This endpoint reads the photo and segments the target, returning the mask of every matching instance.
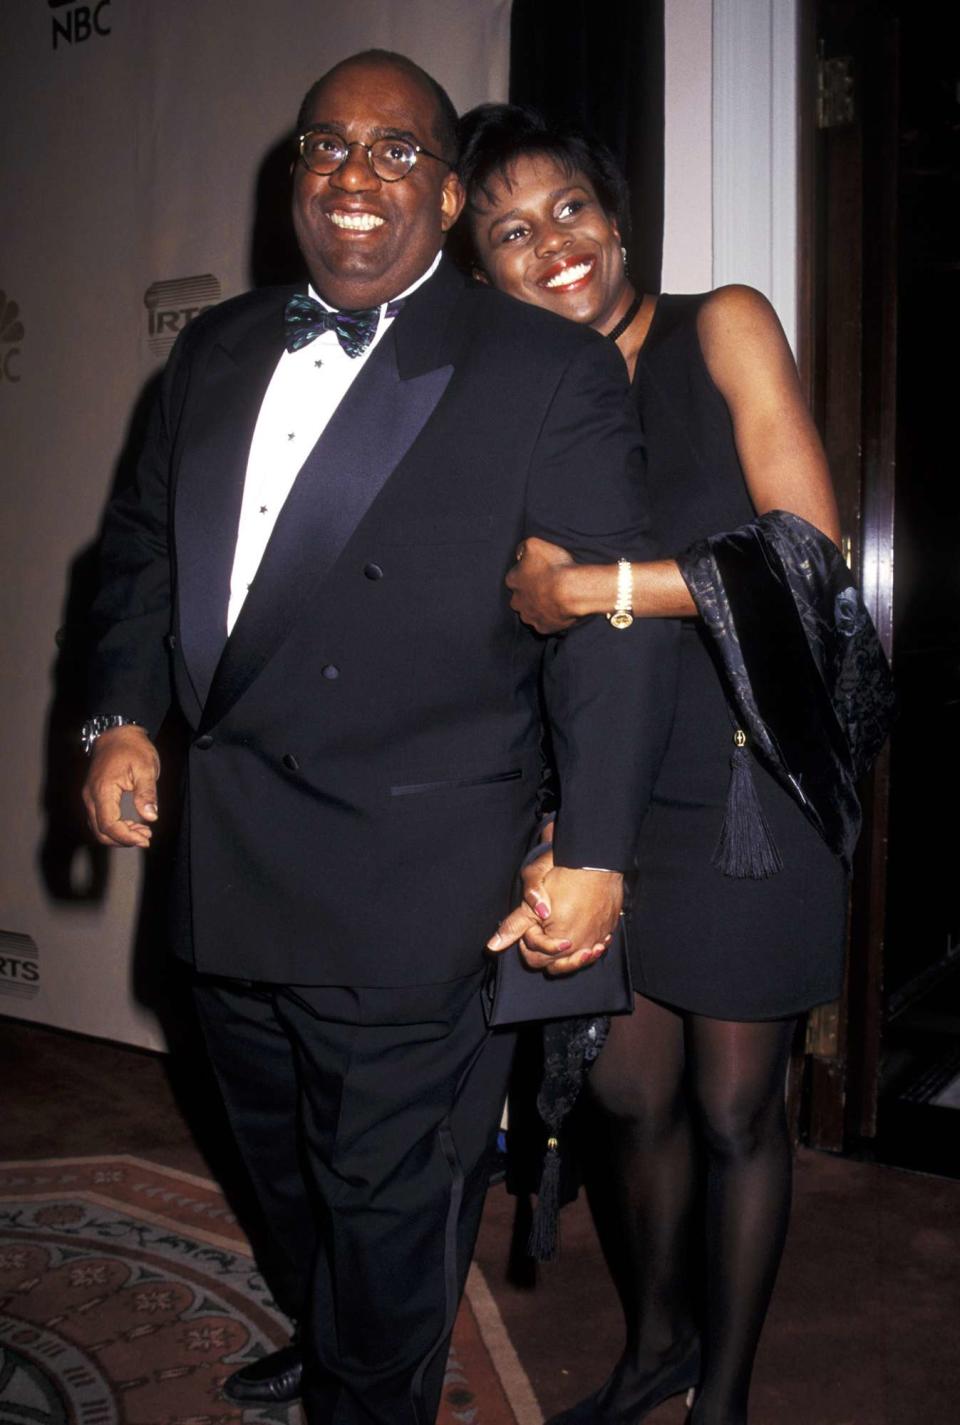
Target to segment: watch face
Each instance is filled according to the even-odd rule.
[[[625,629],[631,626],[634,620],[632,614],[625,610],[619,610],[610,616],[610,622],[613,627],[617,629]]]

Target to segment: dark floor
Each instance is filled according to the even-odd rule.
[[[752,1425],[941,1425],[960,1419],[960,1352],[957,1341],[960,1301],[960,1182],[802,1151],[797,1164],[796,1202],[786,1255],[758,1362],[751,1414]],[[172,1077],[167,1058],[0,1019],[0,1072],[4,1086],[0,1152],[4,1160],[127,1151],[193,1172],[230,1171],[228,1151],[219,1135],[219,1117],[195,1063]],[[579,1203],[564,1212],[562,1260],[541,1272],[537,1290],[510,1285],[505,1278],[514,1202],[498,1187],[489,1197],[477,1256],[545,1416],[584,1394],[601,1379],[619,1349],[619,1317],[585,1210]],[[652,1425],[681,1425],[684,1410],[677,1400],[648,1417]],[[183,1105],[196,1133],[213,1147],[202,1155],[185,1121]]]
[[[884,1050],[876,1137],[862,1146],[862,1154],[867,1159],[960,1179],[960,946],[952,943],[940,962],[927,968],[913,981],[888,996],[884,1030]]]

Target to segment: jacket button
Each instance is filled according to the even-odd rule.
[[[299,762],[293,754],[289,753],[283,755],[282,760],[283,766],[291,772],[297,772],[299,769]]]
[[[372,562],[365,565],[363,572],[366,577],[371,580],[380,580],[383,576],[383,569],[377,564]]]
[[[207,750],[214,745],[214,739],[212,735],[208,734],[204,734],[195,739],[194,746],[199,750]]]
[[[324,678],[329,680],[333,680],[339,678],[339,668],[332,664],[322,666],[321,673]]]
[[[171,633],[165,636],[164,643],[168,651],[173,651],[177,645],[177,640],[175,635]]]

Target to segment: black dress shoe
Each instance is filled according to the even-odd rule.
[[[222,1393],[234,1403],[288,1403],[300,1399],[303,1370],[302,1355],[299,1344],[291,1343],[234,1372],[222,1384]]]
[[[677,1355],[670,1356],[656,1373],[641,1380],[623,1380],[621,1363],[601,1389],[569,1409],[550,1418],[546,1425],[639,1425],[657,1406],[673,1396],[687,1392],[698,1384],[700,1372],[700,1353],[699,1340],[695,1339]]]

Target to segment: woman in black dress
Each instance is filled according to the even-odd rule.
[[[635,1425],[662,1400],[696,1385],[690,1425],[744,1425],[753,1359],[781,1255],[790,1204],[791,1154],[784,1110],[785,1073],[799,1015],[839,994],[842,983],[846,872],[791,797],[757,762],[752,769],[762,811],[783,858],[780,872],[758,879],[732,877],[714,863],[728,792],[734,716],[678,563],[669,558],[632,568],[634,616],[672,616],[684,620],[676,721],[641,836],[631,922],[636,1013],[613,1020],[609,1038],[588,1080],[587,1096],[605,1151],[591,1166],[591,1201],[626,1317],[626,1347],[604,1386],[554,1421]],[[622,250],[624,184],[609,155],[574,133],[549,129],[530,111],[490,104],[466,116],[463,166],[473,251],[481,280],[614,338],[626,362],[645,431],[651,504],[663,549],[678,553],[703,537],[736,529],[770,510],[792,511],[838,542],[838,518],[823,450],[803,400],[790,350],[771,306],[757,291],[736,285],[698,296],[641,296],[630,283]],[[508,580],[519,615],[544,633],[617,607],[617,567],[577,566],[563,549],[530,538]],[[563,973],[588,961],[587,951],[559,952],[549,936],[549,906],[537,887],[542,860],[528,873],[526,901],[500,928],[490,947],[499,950],[523,936],[527,963]]]

